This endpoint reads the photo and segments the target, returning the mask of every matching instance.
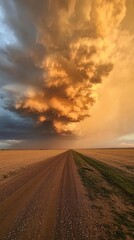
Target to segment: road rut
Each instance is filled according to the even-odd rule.
[[[86,194],[80,181],[71,150],[61,154],[38,164],[29,167],[24,173],[19,176],[16,176],[11,180],[0,186],[0,240],[22,240],[26,239],[32,240],[36,239],[45,240],[50,240],[52,239],[57,240],[90,239],[91,230],[89,226],[89,214],[87,208]]]

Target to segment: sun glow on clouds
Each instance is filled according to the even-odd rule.
[[[39,128],[42,132],[48,127],[50,132],[54,132],[54,134],[65,135],[71,134],[78,135],[83,131],[82,123],[86,121],[93,126],[92,119],[94,112],[94,107],[99,105],[100,98],[99,94],[101,87],[106,86],[106,81],[113,81],[110,75],[116,67],[116,63],[121,60],[121,52],[127,43],[126,38],[130,38],[129,33],[122,29],[121,24],[126,15],[126,0],[113,0],[109,1],[103,0],[83,0],[82,3],[78,0],[71,0],[57,1],[45,0],[40,2],[28,0],[26,4],[24,0],[17,1],[13,0],[7,0],[8,4],[2,1],[4,11],[0,7],[0,19],[6,19],[6,24],[3,24],[3,32],[6,25],[9,29],[13,29],[14,36],[20,44],[21,48],[18,50],[14,41],[13,43],[12,32],[7,31],[10,36],[5,35],[10,42],[10,46],[5,53],[6,58],[12,65],[6,64],[2,67],[2,73],[6,73],[11,80],[2,87],[2,91],[7,93],[12,101],[8,101],[7,107],[21,116],[30,117],[35,123],[35,128]],[[103,111],[103,103],[96,111]],[[5,36],[2,43],[6,44]],[[12,14],[8,11],[12,7]],[[110,93],[110,88],[105,90]],[[105,91],[101,90],[106,95]],[[20,17],[19,23],[18,16]]]
[[[58,0],[53,3],[51,1],[47,0],[45,14],[41,17],[37,15],[38,39],[38,44],[41,44],[45,53],[40,62],[33,51],[31,54],[35,66],[44,71],[43,78],[39,86],[40,92],[38,88],[34,90],[36,93],[30,95],[26,88],[20,99],[16,98],[15,103],[16,110],[18,110],[30,116],[34,113],[34,119],[43,123],[42,116],[44,117],[45,121],[51,122],[53,127],[57,133],[63,133],[63,134],[76,132],[78,123],[86,118],[90,116],[90,109],[97,97],[95,90],[97,85],[102,82],[103,79],[107,77],[113,68],[116,48],[116,41],[121,21],[122,21],[125,15],[125,0],[120,0],[104,1],[100,0],[90,1],[84,0],[81,6],[80,1],[65,1],[62,3]]]
[[[0,139],[0,147],[1,149],[5,149],[8,148],[6,149],[10,148],[10,145],[11,147],[14,143],[14,145],[22,142],[19,140],[3,140],[1,141]]]
[[[119,141],[120,139],[120,145],[123,147],[134,147],[134,134],[129,134],[127,135],[126,135],[122,137],[120,137]]]

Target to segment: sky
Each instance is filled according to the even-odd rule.
[[[60,148],[83,148],[106,147],[134,147],[134,61],[134,0],[48,0],[0,0],[0,148],[32,149],[41,148],[47,149]]]

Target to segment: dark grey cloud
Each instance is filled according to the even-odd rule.
[[[32,133],[32,127],[33,123],[30,119],[26,118],[23,118],[18,115],[17,114],[10,111],[1,107],[0,108],[0,139],[19,139],[26,138],[27,135],[30,131],[29,127],[30,128]]]
[[[109,32],[118,29],[125,14],[125,0],[100,1],[96,0],[92,1],[83,0],[83,2],[76,0],[54,0],[56,1],[48,0],[0,0],[1,11],[0,18],[2,22],[2,31],[4,35],[0,35],[0,74],[1,98],[4,103],[1,109],[0,130],[0,135],[4,138],[15,136],[15,138],[23,138],[35,134],[38,136],[45,134],[49,135],[75,133],[76,124],[88,117],[90,108],[95,101],[92,90],[95,85],[102,82],[103,78],[108,76],[113,67],[113,63],[106,52],[110,52],[109,47],[105,42],[109,36]],[[105,11],[109,10],[109,17],[107,18]],[[117,7],[121,2],[122,8]],[[104,15],[104,20],[101,16]]]

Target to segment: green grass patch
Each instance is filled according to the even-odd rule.
[[[83,155],[74,151],[73,152],[74,158],[76,162],[80,176],[85,186],[88,190],[88,193],[91,200],[93,200],[95,196],[96,197],[102,196],[105,197],[109,197],[111,193],[116,193],[119,188],[119,193],[122,193],[122,196],[129,196],[130,200],[134,201],[133,200],[134,194],[133,180],[132,176],[130,176],[122,171],[110,166],[106,164],[90,158]],[[128,235],[132,238],[134,237],[133,235],[134,223],[133,225],[134,213],[132,212],[125,212],[119,213],[112,204],[111,206],[111,212],[113,216],[111,225],[109,224],[103,224],[104,228],[109,240],[116,240],[114,239],[122,240],[126,240]],[[110,190],[104,187],[100,187],[101,183],[100,182],[100,178],[97,178],[96,174],[93,174],[93,172],[96,169],[101,174],[108,183],[110,183],[113,188]],[[99,208],[99,206],[93,205],[93,207],[97,209],[101,213],[103,209]],[[87,167],[83,167],[83,161],[84,161],[88,164]],[[90,169],[92,172],[92,174],[91,174]]]
[[[91,166],[98,170],[103,176],[106,180],[106,181],[115,186],[119,188],[132,199],[134,198],[134,186],[133,181],[134,183],[134,179],[133,177],[126,174],[120,170],[106,164],[90,158],[80,153],[76,152],[73,151],[74,157],[79,162],[83,160]]]
[[[133,234],[134,228],[134,224],[132,218],[130,221],[129,216],[131,215],[128,215],[128,214],[124,212],[125,213],[120,213],[116,211],[112,212],[114,213],[114,219],[116,223],[116,227],[118,227],[118,231],[117,232],[115,235],[116,237],[116,234],[118,238],[118,236],[123,237],[120,239],[126,239],[126,235],[123,230],[123,226],[125,226],[127,230],[127,235],[128,235],[134,238],[134,232]]]
[[[128,219],[128,215],[125,213],[119,213],[115,212],[114,215],[115,215],[115,219],[119,226],[123,226],[123,225],[128,229],[131,231],[133,231],[134,229],[134,223],[130,220]]]
[[[89,195],[90,199],[94,199],[92,198],[101,196],[104,197],[109,197],[111,193],[111,191],[110,191],[104,187],[100,186],[100,181],[95,175],[93,176],[94,175],[91,176],[89,172],[89,171],[93,171],[95,170],[85,167],[83,167],[81,161],[83,160],[79,158],[78,159],[76,153],[74,157],[76,162],[76,163],[78,167],[78,171],[84,185],[89,191]]]

